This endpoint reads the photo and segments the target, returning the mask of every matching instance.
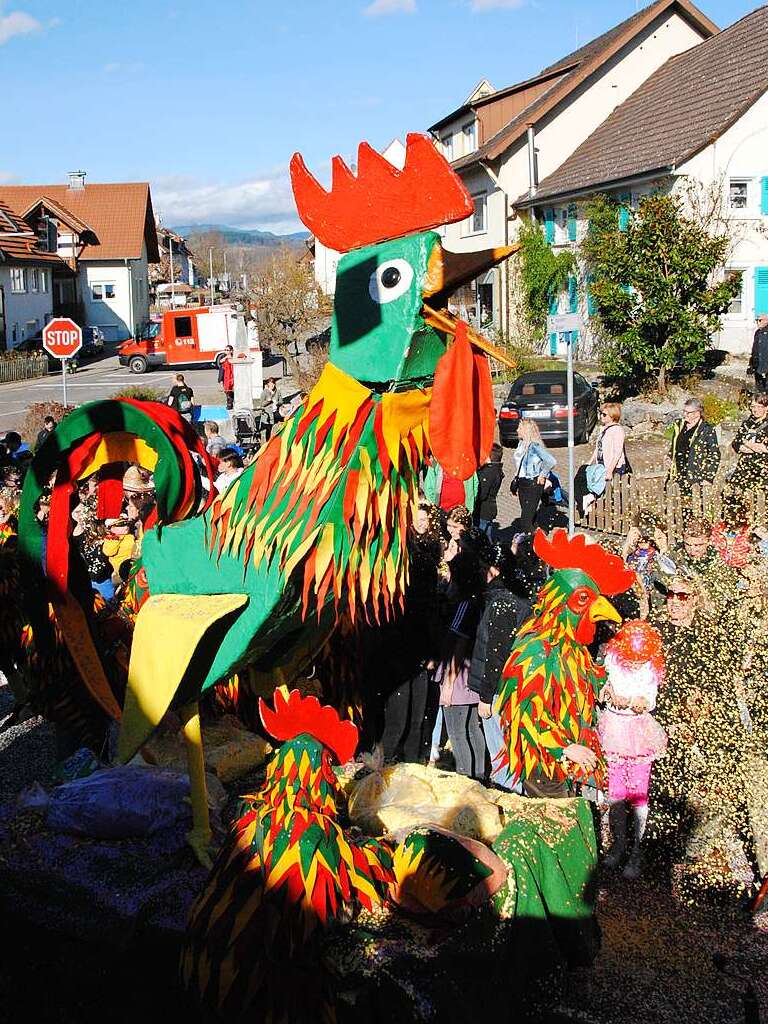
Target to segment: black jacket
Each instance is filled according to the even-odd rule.
[[[475,507],[475,520],[493,521],[497,516],[498,512],[497,505],[497,495],[500,488],[503,476],[503,468],[501,462],[489,462],[479,468],[477,474],[477,493]]]
[[[754,336],[752,351],[749,363],[749,367],[757,373],[764,374],[768,373],[768,327],[764,327],[756,330]]]
[[[485,597],[486,605],[477,630],[469,674],[469,687],[480,695],[481,701],[488,704],[492,703],[504,667],[514,645],[519,628],[531,613],[531,604],[511,592],[501,578],[497,577],[488,584]]]
[[[712,482],[717,472],[721,457],[715,427],[702,419],[695,428],[689,441],[687,457],[679,482],[684,485],[700,484],[705,481]],[[674,425],[670,455],[672,459],[671,477],[675,477],[679,471],[676,455],[679,439],[683,429],[683,422],[677,421]]]

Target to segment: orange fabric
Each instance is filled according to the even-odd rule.
[[[493,440],[495,414],[489,366],[486,357],[473,351],[467,337],[467,324],[458,321],[454,343],[437,364],[429,422],[429,433],[432,452],[444,471],[461,480],[467,480],[488,458]]]

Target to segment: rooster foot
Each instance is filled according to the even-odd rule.
[[[212,833],[210,829],[203,829],[193,828],[186,836],[186,841],[191,848],[199,864],[208,870],[212,869],[213,863],[211,852],[211,847]]]

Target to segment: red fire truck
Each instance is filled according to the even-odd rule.
[[[129,339],[118,348],[120,366],[127,366],[132,373],[143,373],[156,367],[211,365],[218,366],[228,345],[234,346],[238,322],[243,316],[230,307],[215,307],[185,308],[165,311],[159,321],[145,323],[134,338]],[[250,354],[260,352],[257,337],[254,331],[248,331]]]

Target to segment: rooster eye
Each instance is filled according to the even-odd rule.
[[[374,301],[381,304],[390,302],[400,297],[408,290],[413,278],[413,271],[409,263],[403,259],[394,259],[378,267],[369,280],[369,293]]]
[[[586,588],[578,588],[571,596],[567,603],[571,610],[576,611],[580,611],[586,608],[594,595]]]

